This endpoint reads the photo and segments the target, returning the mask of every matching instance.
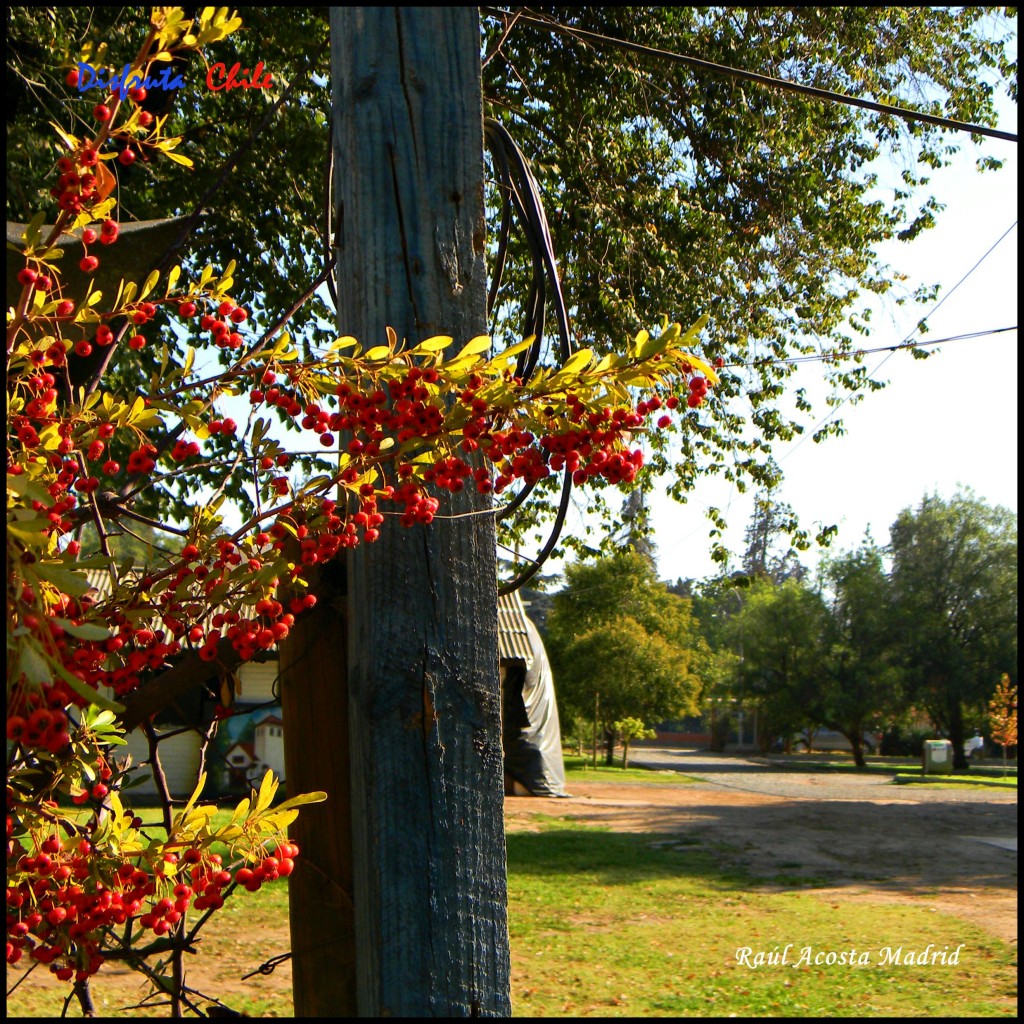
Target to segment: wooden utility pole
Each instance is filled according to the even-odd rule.
[[[498,662],[494,523],[486,500],[471,489],[445,499],[442,512],[459,515],[410,529],[386,521],[379,541],[349,553],[346,597],[302,635],[317,654],[290,643],[293,668],[283,679],[289,790],[325,789],[330,802],[304,809],[295,834],[310,858],[302,885],[293,885],[291,905],[296,1015],[504,1016],[510,1013]],[[369,346],[384,343],[386,325],[412,345],[432,335],[452,335],[457,346],[485,331],[482,105],[477,8],[347,8],[330,9],[337,221],[339,329]],[[356,1008],[344,981],[354,922]],[[301,731],[293,731],[288,709],[298,702],[308,709]],[[315,831],[324,822],[350,846]],[[318,884],[329,911],[313,907]],[[347,609],[343,634],[338,607]]]

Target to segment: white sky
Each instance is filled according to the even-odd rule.
[[[832,552],[855,548],[869,525],[875,542],[887,543],[890,525],[903,508],[916,505],[927,492],[950,498],[961,483],[989,503],[1017,509],[1017,332],[1013,331],[990,337],[955,341],[939,346],[931,359],[917,360],[908,352],[893,353],[876,376],[890,382],[884,390],[866,395],[860,404],[841,408],[847,435],[816,444],[808,437],[827,411],[820,364],[805,364],[791,387],[806,385],[816,413],[802,442],[778,443],[774,453],[785,477],[774,497],[791,505],[813,538],[818,523],[839,525]],[[947,208],[937,216],[937,226],[910,243],[893,242],[878,251],[883,260],[909,276],[908,291],[920,283],[941,283],[941,300],[1017,218],[1017,164],[1015,143],[987,138],[979,149],[966,140],[956,165],[934,174],[931,188]],[[726,512],[729,525],[724,541],[738,562],[752,507],[752,491],[742,495],[718,477],[702,479],[684,507],[660,493],[651,504],[660,577],[705,579],[722,571],[710,558],[710,523],[703,513],[709,505]],[[929,339],[1017,325],[1017,232],[1016,228],[929,320]],[[897,306],[890,303],[874,312],[872,335],[861,344],[872,348],[901,342],[933,304]],[[1001,171],[978,174],[973,167],[977,153],[992,154],[1006,161]],[[1016,133],[1016,111],[1009,102],[1001,128]],[[822,551],[815,545],[800,557],[809,568],[816,565]],[[878,367],[887,353],[867,357],[869,370]],[[582,521],[571,516],[566,530],[582,530]]]

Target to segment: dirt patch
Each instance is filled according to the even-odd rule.
[[[511,798],[505,803],[508,830],[537,828],[536,815],[553,816],[621,831],[670,833],[714,851],[724,865],[742,868],[771,888],[812,888],[836,899],[884,903],[912,903],[963,918],[1006,942],[1017,942],[1017,894],[1016,853],[964,837],[1017,835],[1017,802],[944,802],[910,803],[905,800],[825,800],[776,797],[706,786],[654,786],[573,782],[571,799]]]

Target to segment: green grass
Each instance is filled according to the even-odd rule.
[[[926,907],[834,902],[813,893],[764,891],[754,879],[723,869],[717,851],[653,844],[662,837],[616,833],[543,819],[540,831],[508,835],[514,1014],[518,1016],[947,1016],[953,1006],[961,1016],[1015,1016],[1015,950],[958,919],[929,912]],[[960,965],[881,965],[882,948],[922,949],[930,942],[951,951],[964,942]],[[794,965],[805,947],[813,954],[854,950],[870,954],[869,966]],[[779,950],[791,942],[790,964],[752,968],[737,963],[737,949]]]
[[[617,756],[615,765],[609,767],[600,762],[594,767],[589,758],[565,754],[563,758],[567,783],[583,781],[608,783],[639,782],[646,784],[688,784],[697,781],[683,773],[666,770],[656,771],[644,768],[620,768],[621,756]]]
[[[984,778],[974,775],[953,775],[933,774],[923,775],[919,770],[914,773],[898,773],[893,780],[898,784],[914,784],[938,787],[986,789],[998,788],[1012,790],[1017,790],[1017,778]]]
[[[513,970],[512,998],[515,1016],[947,1016],[954,1007],[958,1016],[1015,1016],[1015,949],[957,918],[934,913],[925,905],[835,901],[811,888],[818,880],[781,876],[763,879],[729,868],[725,849],[703,845],[699,838],[654,834],[620,834],[547,815],[535,815],[538,831],[508,833],[509,915]],[[229,1006],[255,1016],[292,1017],[291,992],[278,975],[239,983],[239,977],[288,947],[268,946],[267,933],[287,920],[287,888],[277,883],[228,901],[202,933],[201,954],[225,983],[216,993]],[[58,1017],[63,987],[43,982],[21,987],[8,1001],[9,1017]],[[94,989],[100,1016],[143,1017],[166,1015],[166,1010],[122,1011],[138,999],[136,982],[129,980],[116,988],[100,974]],[[882,948],[923,949],[930,941],[939,950],[965,943],[959,965],[883,966],[878,962]],[[816,954],[855,949],[872,957],[869,966],[793,965],[807,946]],[[791,942],[790,964],[751,968],[737,962],[737,949],[780,950]],[[794,891],[777,891],[790,882]]]

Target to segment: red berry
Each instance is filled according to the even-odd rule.
[[[84,256],[79,262],[79,267],[83,273],[91,273],[96,270],[99,265],[99,261],[97,257],[93,256]]]
[[[36,282],[38,275],[36,271],[27,267],[20,270],[18,274],[18,281],[23,286],[31,286]]]
[[[71,87],[77,87],[79,82],[79,72],[76,68],[68,71],[65,77],[66,84]]]
[[[134,151],[129,148],[126,148],[118,154],[118,161],[125,167],[129,166],[135,162],[136,158]]]
[[[137,351],[145,347],[146,343],[145,337],[141,335],[135,335],[128,340],[128,347]]]
[[[82,242],[87,245],[93,244],[97,240],[98,235],[95,229],[91,228],[84,228],[82,235]]]
[[[111,113],[110,108],[103,104],[99,104],[94,107],[93,115],[96,120],[101,122],[105,122],[110,119]]]

